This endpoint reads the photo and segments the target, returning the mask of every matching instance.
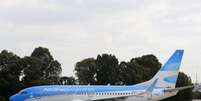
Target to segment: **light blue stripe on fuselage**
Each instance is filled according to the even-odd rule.
[[[145,91],[146,87],[140,86],[82,86],[78,85],[70,86],[55,85],[51,86],[38,86],[25,89],[20,92],[26,92],[28,93],[24,94],[19,93],[14,96],[20,95],[19,99],[21,100],[24,99],[23,101],[26,99],[39,98],[45,97],[48,96],[66,95],[71,95],[71,94],[75,95],[84,94],[84,95],[99,93],[113,93],[111,92],[120,93],[126,91]],[[33,97],[30,97],[31,96]]]
[[[39,87],[34,87],[25,89],[24,91],[25,91],[29,92],[34,93],[35,96],[48,96],[55,95],[70,94],[74,94],[89,93],[93,93],[110,92],[127,91],[134,91],[145,90],[145,87],[141,86],[37,86]]]
[[[101,92],[116,91],[120,91],[135,90],[143,90],[146,88],[142,86],[63,86],[57,85],[59,86],[54,85],[56,86],[39,86],[26,89],[25,90],[29,92],[38,92],[38,90],[40,90],[54,92],[56,91],[65,92],[67,93],[72,91],[77,92]]]

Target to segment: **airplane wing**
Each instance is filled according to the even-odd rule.
[[[164,90],[164,92],[174,92],[183,90],[193,88],[195,86],[191,85],[193,86],[187,86],[174,88],[169,88]]]

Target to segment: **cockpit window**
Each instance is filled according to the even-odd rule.
[[[27,94],[29,92],[23,91],[21,91],[20,94]]]

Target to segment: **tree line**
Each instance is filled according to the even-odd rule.
[[[148,80],[154,76],[161,66],[161,64],[158,60],[156,56],[150,54],[140,57],[132,58],[129,62],[123,61],[119,62],[119,61],[114,55],[108,54],[103,54],[99,55],[95,58],[86,58],[81,61],[77,62],[74,68],[75,73],[76,77],[71,76],[69,77],[65,76],[61,76],[62,71],[62,67],[58,60],[54,59],[50,52],[48,48],[40,47],[36,47],[33,51],[30,56],[20,57],[12,52],[6,50],[2,50],[0,54],[0,101],[8,101],[9,97],[14,94],[25,88],[34,86],[45,85],[69,85],[82,84],[101,85],[105,85],[109,84],[114,85],[132,85]],[[181,92],[176,96],[167,100],[168,101],[172,101],[176,99],[186,101],[190,100],[193,96],[192,90],[186,90]],[[181,86],[191,85],[192,83],[190,78],[184,73],[180,73],[177,84],[178,87]]]
[[[29,87],[43,85],[65,84],[72,84],[76,83],[74,77],[61,77],[62,67],[61,69],[61,64],[56,60],[53,57],[47,48],[39,47],[34,49],[30,56],[26,56],[22,58],[13,53],[6,50],[2,50],[0,54],[0,101],[8,101],[9,97],[23,89]]]
[[[133,58],[129,61],[128,62],[124,61],[119,62],[117,58],[113,55],[109,54],[101,54],[103,55],[99,55],[95,58],[88,58],[84,59],[81,61],[76,63],[75,69],[75,73],[78,78],[78,82],[81,84],[103,85],[111,84],[112,85],[132,85],[146,81],[150,79],[157,73],[161,66],[161,64],[158,60],[156,56],[152,55],[153,54],[144,55],[140,57]],[[177,95],[168,99],[162,101],[191,101],[195,94],[193,92],[192,94],[192,89],[188,89],[178,93]],[[187,86],[188,85],[192,85],[191,79],[187,75],[180,71],[176,86],[179,87]],[[198,98],[198,95],[195,96]]]

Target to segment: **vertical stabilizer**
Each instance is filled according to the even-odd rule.
[[[172,88],[176,88],[175,87],[177,80],[178,76],[181,63],[184,51],[185,50],[176,50],[174,53],[168,60],[161,68],[157,74],[150,80],[144,83],[140,84],[141,85],[147,86],[151,84],[151,82],[152,82],[157,79],[158,79],[158,81],[156,85],[156,87]]]
[[[161,71],[179,71],[179,68],[182,60],[183,54],[184,51],[182,50],[176,50],[174,53],[164,65],[160,70]]]

